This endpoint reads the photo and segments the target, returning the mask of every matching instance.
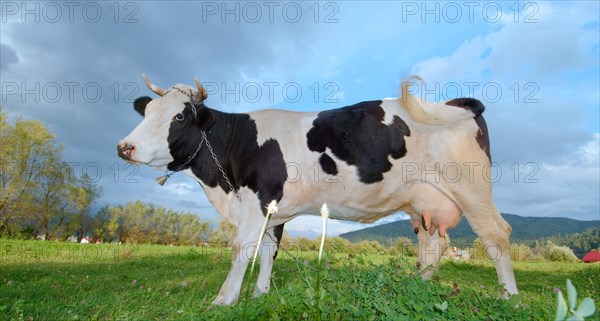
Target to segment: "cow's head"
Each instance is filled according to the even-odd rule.
[[[137,98],[134,102],[134,109],[144,117],[141,123],[126,137],[119,142],[117,148],[119,156],[129,162],[145,164],[158,169],[171,169],[184,162],[186,158],[194,152],[200,141],[199,131],[208,129],[213,124],[213,112],[202,103],[207,97],[206,91],[195,77],[196,89],[186,85],[178,84],[166,90],[153,84],[143,74],[144,80],[149,88],[160,97],[152,99],[146,96]]]

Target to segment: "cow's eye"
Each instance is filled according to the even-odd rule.
[[[180,122],[184,120],[184,115],[180,113],[179,113],[175,115],[174,119]]]

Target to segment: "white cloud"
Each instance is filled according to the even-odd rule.
[[[466,41],[449,57],[434,57],[421,62],[413,68],[413,74],[418,75],[428,82],[455,81],[458,77],[461,79],[479,79],[486,65],[484,61],[480,58],[484,51],[489,48],[485,40],[481,37],[477,37]]]
[[[593,180],[600,177],[600,136],[597,132],[590,141],[586,142],[579,146],[573,154],[566,155],[557,163],[555,162],[543,163],[542,166],[548,173],[562,176],[565,182]]]
[[[578,152],[580,159],[587,165],[598,166],[600,161],[600,133],[595,133],[593,139],[583,146],[581,146]]]
[[[598,4],[592,3],[576,6],[544,2],[539,4],[539,13],[536,17],[538,23],[515,23],[511,20],[504,20],[502,28],[483,37],[477,37],[467,40],[452,54],[446,57],[435,57],[422,61],[413,68],[413,73],[418,74],[426,80],[446,82],[450,81],[479,79],[488,71],[493,78],[507,78],[526,77],[531,81],[543,80],[545,76],[558,74],[560,70],[597,65],[597,61],[599,32],[597,28],[588,28],[589,24],[598,20]],[[566,16],[578,18],[571,19]]]
[[[162,186],[157,185],[154,191],[161,192],[165,191],[179,196],[185,196],[189,195],[194,192],[199,192],[199,190],[196,186],[186,182],[178,182],[176,183],[171,182]]]
[[[286,224],[285,229],[292,232],[293,234],[320,235],[322,232],[322,218],[319,216],[304,215],[296,218]],[[334,236],[368,226],[367,224],[364,224],[328,219],[327,236]]]

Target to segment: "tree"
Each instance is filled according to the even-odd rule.
[[[112,241],[111,234],[109,230],[110,218],[109,211],[110,207],[107,205],[105,205],[96,212],[94,216],[94,222],[95,228],[93,231],[92,237],[95,239],[105,241]]]
[[[73,176],[69,171],[68,165],[62,162],[54,160],[41,170],[38,179],[38,188],[35,192],[36,218],[37,223],[35,231],[35,235],[43,234],[48,239],[52,238],[50,227],[51,221],[65,212],[68,204],[67,199],[69,187],[73,180]],[[58,225],[62,225],[62,221],[58,220]],[[55,227],[52,231],[57,231]]]
[[[0,145],[2,149],[0,157],[0,235],[5,233],[9,236],[13,236],[16,228],[22,227],[22,223],[32,219],[31,214],[34,210],[32,200],[39,184],[37,180],[42,172],[55,160],[59,159],[60,147],[54,140],[54,136],[38,121],[17,119],[14,125],[9,124],[7,114],[0,112]]]
[[[237,228],[226,220],[220,220],[216,229],[211,232],[209,238],[209,242],[212,244],[225,244],[228,246],[232,246],[235,237],[237,233]]]
[[[70,225],[73,229],[78,242],[96,227],[94,225],[94,220],[90,212],[92,203],[102,194],[101,188],[97,187],[92,181],[87,174],[85,174],[77,180],[75,184],[70,187],[69,193],[69,199],[72,206],[73,215],[70,221]]]

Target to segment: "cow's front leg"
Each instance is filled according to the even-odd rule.
[[[280,244],[283,232],[284,225],[282,224],[269,229],[268,229],[263,238],[259,254],[260,254],[260,270],[256,287],[254,291],[254,296],[258,297],[269,292],[270,288],[270,279],[273,265],[278,253],[279,244]]]
[[[237,234],[234,241],[232,257],[232,266],[224,283],[221,288],[217,297],[212,303],[218,305],[230,305],[236,303],[239,297],[241,287],[248,264],[254,254],[264,217],[261,214],[252,216],[252,218],[248,217],[238,226]],[[246,215],[250,216],[252,214],[248,213]]]

